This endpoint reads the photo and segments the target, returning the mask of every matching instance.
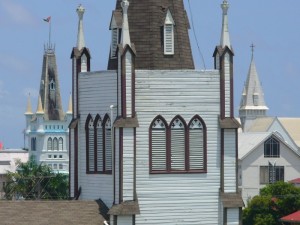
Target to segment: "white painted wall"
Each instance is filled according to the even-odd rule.
[[[260,185],[260,166],[268,166],[269,161],[273,164],[276,160],[276,166],[284,166],[284,177],[285,181],[289,181],[296,178],[299,178],[300,174],[300,157],[291,149],[280,141],[280,158],[264,158],[264,142],[260,145],[253,151],[242,160],[240,160],[241,167],[242,181],[242,194],[244,202],[247,203],[247,200],[252,197],[259,194],[260,189],[266,185]]]
[[[126,57],[125,61],[126,69],[126,105],[126,111],[127,117],[131,117],[132,115],[132,56],[130,52],[127,52],[125,57]]]
[[[124,128],[123,131],[123,201],[127,201],[134,200],[134,137],[133,128]]]
[[[224,132],[224,190],[227,194],[229,192],[236,193],[236,142],[236,133],[234,129],[225,129]]]
[[[110,116],[110,105],[116,105],[117,99],[117,77],[115,71],[107,71],[103,72],[80,73],[79,78],[79,114],[80,114],[79,131],[79,185],[82,189],[81,199],[87,200],[102,199],[108,207],[111,207],[113,202],[113,174],[86,174],[86,148],[85,125],[86,119],[89,113],[94,119],[97,114],[99,114],[103,120],[106,113]],[[115,111],[113,115],[117,115]]]

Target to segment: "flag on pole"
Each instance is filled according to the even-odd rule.
[[[51,19],[51,16],[48,17],[43,19],[44,21],[49,23]]]

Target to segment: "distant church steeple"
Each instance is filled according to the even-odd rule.
[[[41,99],[42,106],[44,110],[45,116],[44,115],[45,120],[64,120],[64,113],[62,107],[60,88],[56,60],[55,51],[53,47],[49,44],[45,49],[43,59],[43,63],[39,94]]]
[[[256,67],[254,60],[254,46],[252,43],[251,47],[252,51],[251,61],[247,78],[247,80],[244,87],[240,104],[239,115],[241,119],[242,127],[246,129],[247,123],[248,122],[250,122],[258,117],[262,117],[266,116],[266,113],[268,109],[265,102],[264,95],[261,83],[257,72]]]

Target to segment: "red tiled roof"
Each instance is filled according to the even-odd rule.
[[[281,218],[280,221],[285,222],[300,222],[300,210],[298,211],[297,211],[291,214]]]
[[[295,184],[300,183],[300,178],[295,178],[297,179],[294,179],[288,182]]]

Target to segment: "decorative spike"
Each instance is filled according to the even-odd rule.
[[[72,95],[70,94],[68,107],[68,111],[65,113],[69,114],[72,114]]]
[[[129,29],[128,16],[128,10],[129,4],[128,0],[123,0],[121,4],[123,11],[123,16],[122,33],[122,42],[123,48],[126,44],[131,45]]]
[[[32,109],[31,101],[30,96],[30,92],[28,95],[27,109],[25,113],[25,115],[32,115],[33,114]]]
[[[228,4],[227,0],[224,0],[221,6],[223,12],[222,27],[221,39],[220,44],[223,48],[226,46],[231,49],[230,36],[229,37],[228,20],[228,15],[227,15],[229,7],[229,2]]]
[[[44,114],[44,112],[42,104],[41,96],[39,94],[38,105],[36,114]]]
[[[77,42],[77,46],[78,50],[80,50],[84,47],[85,47],[84,33],[83,30],[83,17],[85,10],[83,6],[81,5],[79,5],[76,11],[77,11],[78,16],[79,18],[78,29]]]

